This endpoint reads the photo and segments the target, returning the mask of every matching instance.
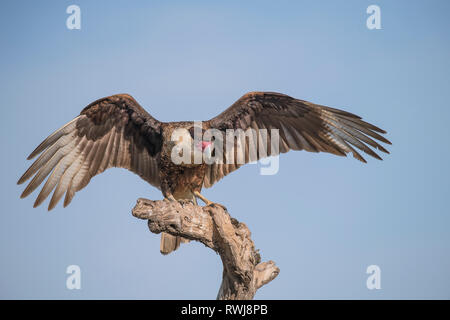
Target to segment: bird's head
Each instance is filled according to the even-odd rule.
[[[213,145],[213,142],[204,138],[205,129],[200,125],[195,124],[184,127],[178,127],[173,130],[171,134],[169,145],[172,162],[186,166],[195,166],[203,163],[204,156],[209,156]]]
[[[210,141],[204,140],[204,136],[205,130],[202,128],[198,126],[193,126],[188,129],[188,130],[190,137],[193,141],[193,146],[195,150],[203,152],[207,151],[207,149],[211,148],[212,144],[212,141]]]

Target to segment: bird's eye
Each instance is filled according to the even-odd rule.
[[[195,134],[197,134],[197,139],[201,140],[204,133],[204,130],[202,128],[196,127],[192,127],[188,130],[193,140],[194,138],[195,140]]]
[[[192,139],[194,139],[194,129],[195,131],[194,127],[191,127],[189,130],[190,136],[191,134]]]

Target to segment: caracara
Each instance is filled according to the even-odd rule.
[[[208,188],[243,164],[290,150],[304,150],[312,152],[326,152],[341,156],[351,153],[358,160],[366,162],[356,148],[377,159],[382,159],[371,148],[387,153],[389,152],[375,140],[390,144],[382,135],[385,131],[364,121],[357,115],[344,111],[293,98],[284,94],[268,92],[252,92],[244,95],[221,114],[199,125],[191,121],[181,122],[160,122],[144,110],[133,97],[127,94],[119,94],[97,100],[83,109],[81,114],[46,138],[30,155],[28,160],[40,155],[17,182],[21,184],[32,178],[20,197],[27,197],[48,177],[34,204],[38,206],[53,192],[48,209],[52,210],[65,193],[64,208],[71,202],[76,192],[84,188],[94,176],[111,167],[126,168],[160,190],[167,201],[190,200],[196,203],[197,197],[209,205],[213,203],[200,194],[203,187]],[[264,152],[257,152],[255,160],[250,158],[248,143],[234,143],[232,152],[218,152],[217,141],[225,139],[217,139],[217,132],[225,134],[231,129],[244,131],[250,129],[261,139],[260,132],[265,131],[268,138],[274,135],[273,129],[277,129],[277,148],[272,143],[256,145],[260,148],[265,148]],[[189,146],[203,153],[209,150],[209,157],[220,154],[214,161],[186,162],[177,163],[173,161],[174,147]],[[165,254],[177,249],[183,239],[162,233],[161,242],[161,252]],[[216,129],[214,139],[204,139],[203,134],[210,129]],[[174,132],[180,129],[185,132],[174,139]],[[237,154],[245,154],[239,163]]]

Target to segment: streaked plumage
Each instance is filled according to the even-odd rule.
[[[19,180],[19,185],[32,178],[20,197],[27,197],[48,177],[33,206],[38,206],[53,192],[48,209],[52,210],[65,194],[64,207],[71,202],[76,192],[84,188],[94,176],[111,167],[125,168],[135,173],[152,185],[160,189],[166,198],[187,199],[195,201],[196,194],[204,187],[210,187],[229,173],[239,168],[241,164],[214,163],[210,165],[204,163],[193,166],[175,165],[170,159],[170,153],[174,145],[170,138],[173,131],[178,128],[192,129],[193,122],[160,122],[147,113],[129,94],[119,94],[97,100],[83,109],[80,115],[49,136],[29,155],[28,160],[40,155]],[[304,150],[312,152],[326,152],[341,156],[351,153],[358,160],[366,162],[357,149],[377,159],[381,159],[372,148],[388,154],[388,151],[375,140],[390,144],[388,140],[381,135],[386,131],[364,121],[360,117],[348,112],[296,99],[283,94],[266,92],[252,92],[243,96],[230,107],[213,119],[203,122],[203,130],[213,128],[224,132],[228,129],[273,129],[279,129],[280,139],[280,154],[292,150]],[[161,252],[167,253],[177,248],[180,241],[164,235],[171,244]]]

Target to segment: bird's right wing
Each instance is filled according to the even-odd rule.
[[[68,205],[73,198],[75,193],[85,187],[89,182],[91,178],[109,168],[114,167],[125,168],[135,173],[151,184],[159,188],[159,172],[157,160],[160,152],[162,143],[161,130],[161,123],[149,115],[129,94],[119,94],[97,100],[84,108],[80,115],[46,138],[30,155],[27,159],[31,159],[40,154],[38,158],[19,180],[17,184],[21,184],[34,176],[21,195],[23,199],[35,190],[42,182],[50,174],[35,202],[34,207],[40,205],[47,197],[55,189],[48,208],[52,210],[65,193],[64,207]]]

